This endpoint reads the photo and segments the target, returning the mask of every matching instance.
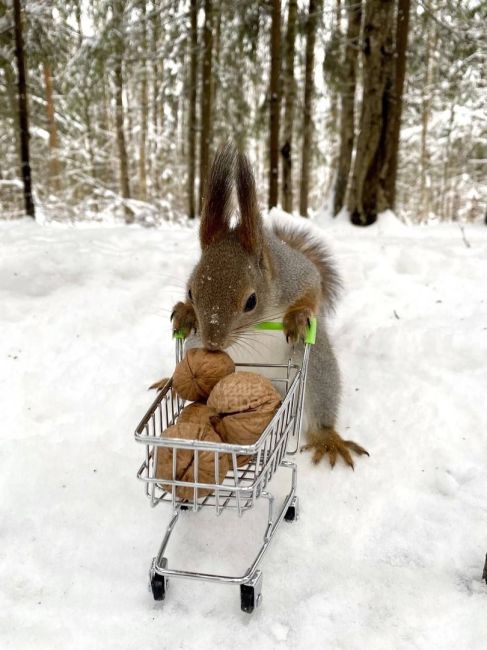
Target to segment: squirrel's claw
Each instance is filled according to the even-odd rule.
[[[163,388],[167,385],[170,380],[170,378],[165,378],[153,383],[150,387],[149,385],[149,390],[153,389],[157,389],[159,391],[163,390]]]
[[[299,340],[305,338],[307,331],[310,326],[311,320],[313,316],[312,312],[307,308],[300,308],[302,309],[288,311],[284,316],[283,321],[284,332],[286,337],[286,341],[294,344]]]
[[[196,332],[197,328],[197,318],[192,303],[188,302],[178,302],[174,307],[170,317],[173,324],[173,335],[180,330],[183,334],[185,339],[192,331]]]
[[[318,464],[325,454],[328,454],[330,464],[332,468],[334,467],[338,456],[341,456],[348,466],[354,469],[354,462],[350,450],[360,455],[365,455],[369,456],[369,454],[363,447],[352,441],[342,439],[338,433],[331,428],[325,428],[310,434],[310,442],[300,448],[301,452],[308,450],[313,450],[312,463]]]

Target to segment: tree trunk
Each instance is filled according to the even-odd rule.
[[[365,13],[363,55],[363,94],[359,133],[348,204],[352,222],[356,225],[370,225],[376,221],[381,202],[380,191],[380,171],[385,160],[384,149],[385,134],[388,116],[385,95],[388,91],[386,86],[391,77],[390,72],[393,54],[392,33],[393,0],[367,0]]]
[[[434,54],[437,44],[437,32],[436,25],[432,26],[430,23],[426,39],[427,43],[425,76],[422,84],[421,115],[421,136],[420,159],[420,180],[419,211],[420,221],[427,221],[430,210],[430,199],[427,178],[427,172],[429,161],[429,156],[427,143],[428,129],[432,97],[432,86],[434,66]]]
[[[196,157],[196,131],[197,127],[196,116],[197,86],[197,64],[198,60],[197,55],[198,40],[197,25],[198,0],[191,0],[190,13],[191,26],[190,33],[190,79],[189,96],[190,94],[188,125],[188,214],[190,219],[195,219],[195,179]]]
[[[333,204],[333,216],[337,215],[344,205],[350,171],[354,140],[355,129],[354,124],[354,114],[357,68],[357,54],[359,47],[362,10],[361,3],[356,0],[347,0],[347,10],[348,22],[346,36],[346,46],[343,67],[343,78],[341,90],[340,146]]]
[[[269,126],[270,137],[269,142],[269,192],[268,207],[271,208],[277,205],[278,197],[278,176],[279,154],[279,124],[280,102],[280,67],[281,29],[280,0],[272,0],[271,54],[271,63],[270,84],[269,93],[270,97]]]
[[[123,91],[124,91],[123,81],[122,64],[124,52],[124,45],[123,22],[124,0],[113,0],[114,20],[117,32],[114,71],[115,82],[116,124],[117,143],[119,156],[120,178],[121,191],[123,199],[130,199],[130,188],[128,172],[128,163],[124,129]],[[129,224],[134,221],[134,216],[132,211],[129,206],[124,204],[125,222]]]
[[[300,200],[300,215],[307,218],[308,214],[309,174],[309,168],[311,157],[312,135],[312,108],[314,93],[314,54],[318,14],[320,14],[322,9],[322,0],[310,0],[309,5],[309,9],[306,26],[305,82],[304,101],[302,158],[301,171]]]
[[[152,137],[150,141],[149,172],[151,179],[153,189],[157,192],[158,188],[157,167],[157,156],[159,133],[158,117],[159,81],[159,61],[157,57],[159,53],[159,19],[157,2],[152,0],[152,10],[150,15],[151,29],[151,46],[154,59],[152,63],[151,118],[152,116]]]
[[[100,177],[106,182],[110,183],[112,187],[116,187],[116,173],[110,161],[111,157],[117,155],[113,144],[112,133],[116,130],[113,121],[113,115],[110,109],[111,102],[110,83],[109,73],[105,64],[102,61],[100,75],[102,99],[101,105],[98,112],[99,128],[97,131],[101,131],[101,134],[97,134],[97,139],[101,139],[104,146],[110,150],[110,160],[104,159],[100,171]]]
[[[123,82],[123,95],[124,111],[125,133],[126,142],[129,164],[129,175],[130,173],[130,161],[134,159],[134,156],[131,156],[131,146],[134,141],[134,112],[132,106],[132,89],[130,83]],[[124,64],[122,60],[122,70],[123,72]]]
[[[222,8],[220,3],[217,3],[213,17],[214,25],[216,22],[215,29],[214,58],[214,63],[212,67],[212,97],[213,113],[218,116],[218,97],[219,85],[220,63],[221,41]]]
[[[454,95],[451,100],[450,105],[450,112],[444,156],[441,189],[437,198],[436,208],[436,212],[442,220],[449,220],[452,216],[451,210],[452,188],[452,175],[450,174],[451,156],[451,143],[457,99]]]
[[[26,214],[35,219],[35,209],[32,195],[31,172],[29,154],[29,140],[30,136],[28,118],[27,87],[25,73],[24,46],[22,32],[21,0],[13,0],[15,37],[15,50],[18,72],[18,110],[20,137],[20,148],[21,174],[23,179],[24,191],[24,201]]]
[[[147,48],[146,8],[146,0],[141,0],[142,26],[142,63],[140,96],[141,108],[141,120],[139,150],[139,198],[143,201],[147,201],[146,159],[146,148],[148,121],[148,96],[147,73],[147,65],[145,55]]]
[[[49,62],[43,62],[43,74],[45,87],[46,105],[48,122],[49,140],[49,176],[50,184],[55,193],[60,193],[60,165],[58,155],[58,141],[53,94],[53,88],[51,68]]]
[[[11,63],[7,61],[3,67],[5,78],[9,107],[12,118],[15,141],[16,166],[21,167],[20,148],[20,131],[18,127],[19,121],[19,117],[17,91],[17,84],[15,72],[14,62]]]
[[[291,213],[293,209],[292,164],[292,138],[293,132],[294,110],[296,95],[294,72],[295,40],[296,30],[297,0],[289,0],[288,17],[285,47],[285,61],[284,84],[285,91],[284,106],[284,118],[282,140],[283,144],[281,148],[282,164],[282,185],[281,190],[282,206],[285,211]]]
[[[93,145],[93,132],[90,108],[90,99],[86,88],[86,84],[83,84],[82,97],[82,105],[86,128],[86,146],[90,162],[92,178],[96,181],[98,174],[95,161]],[[78,29],[78,47],[80,51],[83,44],[82,15],[81,10],[81,0],[77,0],[75,4],[75,12]],[[98,206],[96,202],[94,202],[94,207],[95,211],[98,211]]]
[[[341,24],[341,15],[342,11],[341,0],[336,0],[334,22],[329,46],[325,52],[325,56],[323,62],[324,77],[330,99],[330,104],[329,115],[326,121],[326,128],[329,140],[330,162],[329,161],[328,179],[325,188],[324,195],[327,197],[336,180],[339,142],[339,108],[340,86],[343,74],[342,51],[346,46],[342,35]],[[331,55],[331,60],[327,61],[327,56],[329,60]]]
[[[409,27],[410,0],[398,0],[398,9],[397,13],[395,47],[394,66],[392,90],[390,100],[388,126],[385,145],[386,151],[386,159],[381,174],[381,180],[385,205],[388,209],[394,209],[395,205],[397,172],[402,106],[404,84],[406,68],[406,58]]]
[[[213,13],[212,0],[205,0],[205,22],[203,32],[203,39],[204,49],[202,71],[201,102],[201,125],[200,148],[200,176],[199,199],[199,205],[200,213],[202,208],[209,164],[209,156],[211,139],[212,119],[212,45]]]

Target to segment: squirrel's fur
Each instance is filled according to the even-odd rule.
[[[342,440],[335,430],[340,394],[340,377],[337,362],[327,334],[325,316],[334,307],[340,286],[339,277],[326,246],[322,240],[301,226],[274,224],[271,228],[265,227],[258,208],[254,177],[248,159],[227,142],[217,153],[208,179],[201,217],[200,238],[202,254],[188,281],[188,293],[185,301],[176,304],[172,316],[174,329],[182,329],[188,336],[193,330],[207,349],[223,349],[242,342],[254,331],[254,325],[260,321],[281,318],[284,326],[286,354],[289,355],[289,344],[302,351],[302,339],[310,319],[318,315],[317,340],[310,357],[305,408],[308,422],[309,444],[304,447],[314,449],[313,461],[317,462],[326,452],[333,466],[338,453],[353,467],[350,449],[360,454],[367,452],[353,442]],[[233,226],[233,197],[235,189],[239,210],[238,221]]]

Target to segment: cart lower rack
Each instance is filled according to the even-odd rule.
[[[290,358],[286,364],[266,364],[256,363],[236,364],[237,369],[245,368],[272,374],[272,382],[283,395],[283,401],[277,412],[256,443],[252,445],[239,445],[162,437],[163,431],[176,422],[186,402],[173,391],[170,380],[154,401],[136,429],[135,440],[145,446],[145,457],[136,477],[145,483],[145,490],[152,506],[164,503],[171,504],[173,513],[157,554],[150,567],[150,584],[154,600],[164,600],[169,578],[182,578],[240,585],[241,609],[249,614],[261,603],[262,573],[258,567],[278,527],[283,520],[294,521],[298,518],[298,500],[296,495],[297,467],[289,459],[298,449],[302,423],[305,388],[310,346],[315,341],[317,320],[313,320],[305,340],[300,363],[293,363]],[[204,508],[213,508],[218,516],[225,510],[233,510],[240,516],[252,508],[259,497],[268,500],[268,516],[261,547],[246,572],[239,576],[203,573],[170,568],[165,554],[172,533],[183,511],[197,512]],[[289,474],[289,490],[278,512],[274,497],[268,489],[269,483],[278,468],[284,468]],[[194,481],[181,481],[176,478],[176,454],[183,449],[194,453]],[[155,475],[157,450],[161,446],[173,451],[173,477],[162,480]],[[215,476],[213,484],[198,481],[198,460],[201,453],[214,455]],[[219,482],[219,464],[223,455],[230,459],[230,468],[223,481]],[[176,491],[178,486],[192,489],[193,499],[179,499]],[[183,339],[176,335],[176,363],[183,357]],[[282,323],[271,322],[258,324],[260,329],[282,329]],[[211,495],[199,496],[199,490],[206,494],[211,489]]]

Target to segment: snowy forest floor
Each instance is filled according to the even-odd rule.
[[[4,649],[127,648],[364,648],[485,649],[487,642],[487,585],[480,580],[487,546],[487,227],[466,227],[467,247],[457,226],[406,227],[390,218],[364,231],[339,221],[322,225],[335,253],[345,284],[344,295],[330,324],[345,382],[339,430],[370,450],[370,458],[358,458],[354,472],[342,464],[312,466],[309,455],[298,455],[301,514],[299,521],[281,526],[263,563],[263,606],[250,617],[240,611],[238,587],[172,580],[165,603],[155,603],[147,589],[147,571],[171,512],[164,504],[152,510],[135,475],[144,450],[134,442],[132,432],[154,396],[145,387],[173,370],[173,349],[168,318],[173,301],[183,295],[185,280],[198,254],[196,228],[175,225],[158,228],[39,225],[26,221],[0,223],[0,368],[2,428],[0,454],[1,517],[0,534],[0,646]],[[168,554],[171,567],[244,572],[260,539],[267,511],[259,506],[239,520],[228,513],[217,519],[212,512],[185,515],[177,527],[175,543]]]

